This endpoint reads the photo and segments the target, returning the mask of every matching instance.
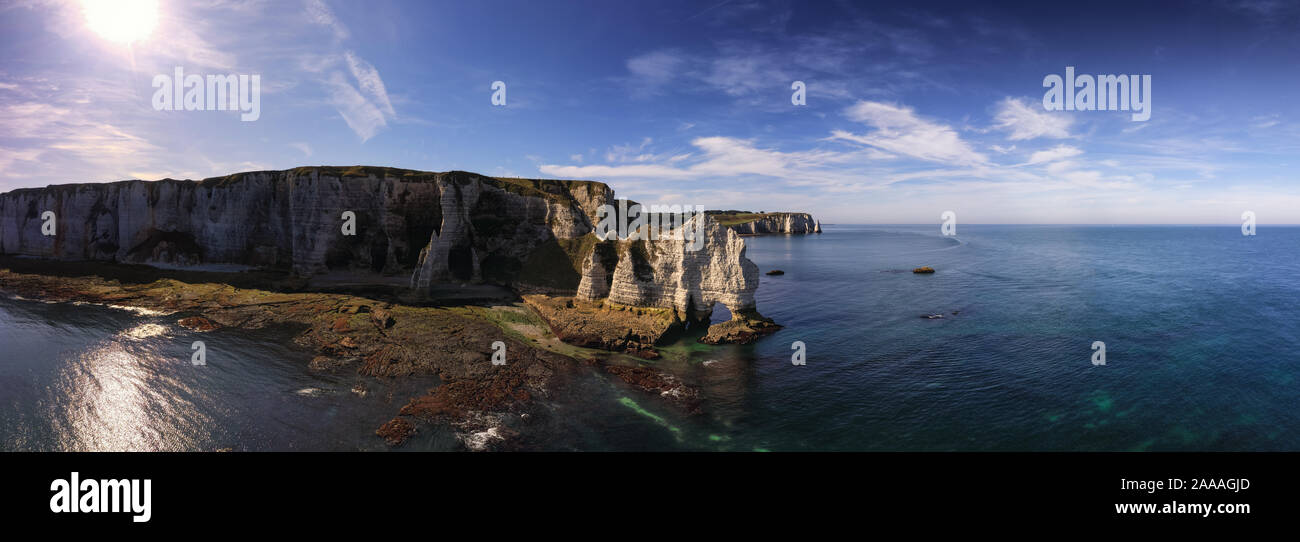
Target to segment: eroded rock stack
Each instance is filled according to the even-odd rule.
[[[622,241],[605,241],[584,263],[582,280],[578,292],[579,297],[591,299],[607,296],[610,301],[622,305],[673,308],[686,318],[707,321],[717,303],[723,304],[733,313],[755,309],[754,293],[759,285],[759,269],[745,255],[745,243],[734,231],[723,227],[706,215],[695,215],[681,228],[687,231],[702,231],[704,242],[700,250],[691,250],[693,243],[685,239],[673,239]],[[697,221],[705,221],[701,229]]]

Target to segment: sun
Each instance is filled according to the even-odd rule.
[[[88,27],[103,38],[117,43],[130,44],[148,37],[153,30],[158,20],[158,0],[81,0]]]

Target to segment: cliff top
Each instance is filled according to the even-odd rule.
[[[354,165],[350,166],[304,166],[283,170],[272,170],[250,171],[203,179],[199,181],[166,178],[152,181],[135,179],[109,182],[71,183],[52,185],[44,187],[14,189],[8,193],[15,194],[53,189],[73,190],[83,187],[137,182],[154,183],[193,183],[203,186],[221,187],[240,182],[251,175],[264,174],[288,174],[296,176],[309,175],[313,173],[342,178],[359,178],[374,177],[379,179],[394,178],[410,182],[431,182],[439,176],[449,176],[467,181],[474,178],[482,178],[507,190],[525,195],[545,197],[562,197],[565,192],[574,188],[604,190],[610,190],[604,182],[584,180],[531,179],[487,176],[471,172],[461,171],[436,172],[377,166]]]
[[[729,226],[751,222],[764,218],[807,213],[791,212],[760,212],[733,210],[707,210],[706,214],[710,216],[722,226]]]

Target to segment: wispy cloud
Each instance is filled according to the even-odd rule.
[[[1060,139],[1070,137],[1069,129],[1073,122],[1073,117],[1062,113],[1046,111],[1038,104],[1032,104],[1020,98],[1006,98],[998,104],[995,119],[995,128],[1008,132],[1007,138],[1011,140],[1025,140],[1043,137]]]
[[[987,162],[987,157],[971,148],[951,126],[921,118],[909,107],[870,101],[861,101],[846,110],[845,114],[849,119],[872,126],[876,131],[863,135],[858,135],[836,129],[832,134],[831,138],[870,146],[891,153],[928,161],[960,165],[973,165]]]
[[[364,142],[373,137],[379,130],[387,125],[385,114],[377,105],[362,95],[342,73],[337,71],[331,73],[327,82],[331,92],[331,102],[350,129]]]
[[[661,89],[679,75],[686,63],[686,59],[679,54],[671,51],[654,51],[627,59],[627,69],[630,75],[629,85],[634,94],[641,97],[657,94]]]
[[[1075,147],[1064,145],[1058,145],[1058,146],[1045,150],[1032,153],[1027,163],[1031,165],[1056,161],[1080,155],[1083,151]]]
[[[304,0],[306,17],[309,22],[329,28],[333,34],[334,38],[339,41],[349,39],[350,33],[345,25],[341,23],[330,8],[321,0]]]
[[[378,72],[370,63],[361,58],[351,51],[347,51],[345,55],[350,72],[357,81],[362,91],[375,103],[376,107],[390,117],[395,115],[393,108],[383,81]]]
[[[802,184],[833,183],[870,183],[868,179],[841,168],[846,165],[867,163],[872,153],[864,151],[847,152],[822,150],[784,151],[758,145],[754,140],[719,136],[694,138],[690,143],[699,152],[689,153],[643,153],[629,157],[625,149],[607,154],[608,164],[577,165],[544,164],[538,167],[541,173],[563,178],[630,178],[682,180],[687,179],[721,179],[743,177],[775,178]]]
[[[365,143],[397,117],[384,81],[376,67],[349,48],[339,53],[328,54],[306,53],[299,58],[299,66],[309,71],[327,73],[323,82],[327,89],[330,102],[351,130]],[[332,30],[336,47],[349,38],[350,32],[327,5],[320,0],[305,0],[305,13],[308,21],[328,27]],[[345,66],[351,79],[336,67]]]

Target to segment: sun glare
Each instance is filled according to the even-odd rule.
[[[104,39],[125,44],[130,44],[148,37],[157,23],[159,7],[157,0],[81,0],[88,27]]]

